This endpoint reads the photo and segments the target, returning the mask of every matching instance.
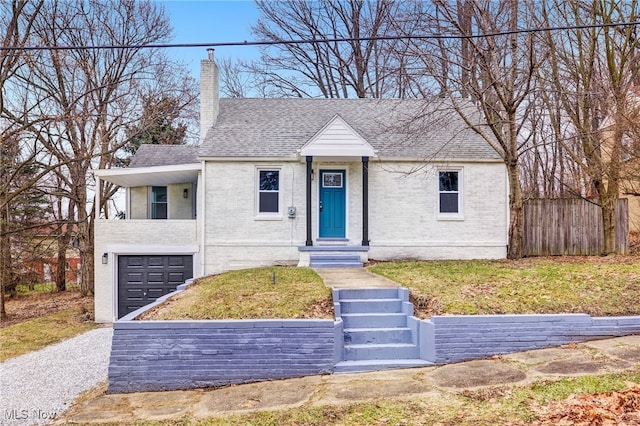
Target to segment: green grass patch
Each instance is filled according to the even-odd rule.
[[[583,313],[599,316],[640,315],[640,262],[630,258],[604,258],[584,257],[580,258],[540,258],[515,261],[498,260],[494,261],[429,261],[425,262],[405,261],[380,263],[368,268],[373,272],[391,279],[411,289],[416,297],[427,301],[429,314],[524,314]]]
[[[0,329],[0,362],[42,348],[46,346],[77,335],[81,333],[97,327],[95,323],[87,319],[87,312],[90,307],[82,308],[75,307],[12,325]]]
[[[26,296],[36,294],[49,293],[53,293],[57,291],[55,283],[38,283],[33,286],[33,290],[31,290],[27,284],[17,284],[16,289],[18,296]],[[75,284],[66,284],[66,291],[72,291],[79,290],[79,285]]]
[[[163,304],[144,314],[140,319],[190,319],[194,320],[211,319],[310,318],[333,318],[333,308],[330,289],[326,287],[320,277],[310,268],[284,267],[268,267],[228,272],[200,280]]]

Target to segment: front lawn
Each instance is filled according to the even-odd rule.
[[[92,321],[92,305],[74,307],[38,317],[0,328],[0,362],[21,355],[43,348],[49,345],[75,336],[99,326]]]
[[[0,362],[44,347],[75,336],[98,326],[93,321],[93,297],[80,297],[79,289],[72,286],[66,291],[62,292],[55,291],[55,285],[50,284],[36,284],[34,290],[29,290],[28,286],[18,285],[17,290],[17,295],[6,299],[5,304],[8,319],[0,322]]]
[[[629,257],[558,257],[554,258],[532,258],[515,261],[502,260],[490,261],[429,261],[425,262],[405,261],[379,263],[369,267],[370,271],[393,280],[411,289],[416,310],[423,316],[446,314],[529,314],[584,313],[594,316],[609,316],[640,315],[640,259]]]
[[[187,319],[193,320],[216,319],[256,319],[275,318],[290,319],[333,318],[333,306],[331,296],[331,291],[314,271],[308,268],[286,267],[267,267],[229,272],[202,279],[188,287],[185,291],[171,298],[161,305],[143,314],[139,319],[152,320]]]

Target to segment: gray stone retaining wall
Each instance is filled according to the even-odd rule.
[[[171,390],[206,387],[332,373],[336,360],[336,334],[342,336],[342,325],[331,320],[231,320],[227,321],[119,321],[115,323],[109,371],[108,393]]]
[[[171,297],[173,292],[113,323],[113,340],[109,371],[109,393],[172,390],[207,387],[332,373],[337,362],[341,361],[344,341],[342,320],[238,320],[216,321],[136,321],[136,317]],[[593,339],[635,334],[640,334],[640,317],[593,317],[583,314],[541,315],[501,315],[435,316],[428,320],[421,320],[413,316],[413,307],[408,301],[408,291],[401,289],[404,313],[408,315],[408,325],[413,331],[414,342],[420,346],[420,357],[435,364],[443,364],[482,358],[495,355],[556,346]],[[186,284],[178,287],[178,292],[186,288]],[[335,313],[339,316],[339,304]]]
[[[435,316],[428,320],[423,320],[419,323],[421,358],[439,364],[451,363],[528,350],[550,347],[596,339],[635,334],[640,334],[640,317],[614,317],[594,318],[585,314],[561,314],[557,315],[503,315]]]

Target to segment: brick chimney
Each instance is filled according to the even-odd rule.
[[[219,110],[219,71],[214,59],[214,49],[207,49],[208,54],[208,58],[201,61],[200,92],[200,143],[204,140],[207,132],[216,122]]]

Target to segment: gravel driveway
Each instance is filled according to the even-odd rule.
[[[107,371],[110,353],[112,336],[112,328],[106,327],[89,331],[78,336],[27,354],[6,361],[0,364],[0,425],[20,425],[47,424],[59,416],[82,391],[92,388],[98,383],[107,379]]]

